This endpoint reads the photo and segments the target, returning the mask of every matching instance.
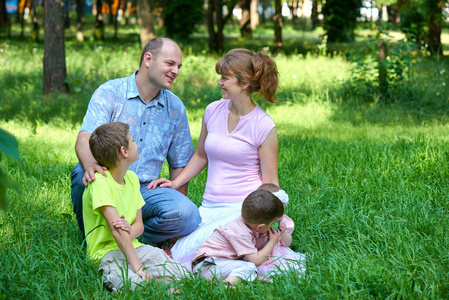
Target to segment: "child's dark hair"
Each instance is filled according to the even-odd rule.
[[[273,183],[266,183],[259,186],[257,190],[264,190],[268,191],[272,193],[277,192],[280,190],[280,187]]]
[[[284,213],[284,206],[282,202],[275,196],[271,192],[264,190],[256,190],[248,195],[243,202],[242,207],[242,218],[247,222],[253,224],[258,224],[262,223],[267,225],[271,222],[276,218],[282,217]]]
[[[123,146],[127,149],[129,145],[129,137],[128,139],[129,125],[121,122],[113,122],[104,124],[96,128],[89,139],[89,143],[90,149],[94,157],[100,165],[107,167],[109,169],[116,167],[118,160],[118,155],[122,146]]]

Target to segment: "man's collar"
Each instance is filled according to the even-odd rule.
[[[139,97],[139,93],[136,82],[136,77],[135,77],[138,71],[137,69],[132,75],[128,77],[128,81],[126,95],[128,100]],[[166,103],[165,91],[161,90],[157,95],[148,105],[149,106],[155,106],[159,104],[163,107],[165,107]],[[142,99],[141,100],[145,103]]]
[[[128,100],[139,96],[139,92],[137,87],[135,75],[137,74],[138,70],[128,77],[127,82],[127,87],[126,96]]]

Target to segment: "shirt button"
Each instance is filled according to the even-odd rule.
[[[146,125],[146,122],[143,122],[143,125]]]
[[[142,141],[142,139],[139,140]]]

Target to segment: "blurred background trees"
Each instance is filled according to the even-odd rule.
[[[226,26],[239,24],[241,38],[251,38],[254,29],[269,22],[273,29],[273,46],[279,53],[282,37],[280,28],[287,24],[297,30],[314,30],[321,27],[327,36],[328,42],[349,42],[354,40],[356,27],[363,22],[375,23],[377,27],[388,24],[389,28],[413,33],[418,42],[425,40],[432,54],[442,54],[441,39],[441,31],[447,17],[449,0],[304,0],[295,1],[275,0],[101,0],[88,1],[83,0],[63,0],[65,29],[70,28],[71,16],[76,15],[76,38],[81,42],[85,39],[83,31],[87,15],[95,19],[94,39],[104,39],[105,26],[111,26],[114,32],[113,37],[117,38],[118,26],[130,26],[130,18],[136,20],[141,32],[141,44],[159,34],[186,41],[200,28],[201,33],[205,29],[208,36],[209,52],[222,53],[225,36],[223,32]],[[29,23],[32,41],[38,41],[44,15],[44,0],[1,0],[0,5],[0,36],[11,37],[11,23],[19,25],[19,37],[24,37],[25,28]],[[155,28],[164,30],[157,34]]]
[[[46,8],[43,0],[1,0],[0,5],[0,37],[12,39],[28,39],[32,42],[39,42],[39,36],[42,32],[45,14],[51,14],[49,20],[64,24],[62,32],[72,27],[72,18],[75,22],[76,40],[81,43],[87,39],[102,40],[106,38],[119,39],[124,38],[118,34],[120,28],[129,28],[140,33],[128,34],[138,36],[142,48],[148,40],[157,36],[168,36],[180,42],[188,43],[198,38],[207,39],[207,52],[221,54],[225,49],[225,41],[229,34],[225,28],[239,28],[240,38],[246,40],[253,39],[255,29],[262,27],[272,34],[271,42],[260,47],[274,54],[284,52],[283,29],[306,32],[313,32],[317,36],[327,36],[323,41],[327,44],[321,47],[325,52],[335,43],[352,43],[358,38],[357,28],[368,28],[375,31],[394,30],[408,34],[419,44],[423,43],[431,55],[444,55],[441,34],[448,17],[449,0],[302,0],[296,1],[274,0],[96,0],[59,0],[63,8],[63,14],[54,15],[54,10]],[[54,44],[45,51],[52,52],[49,60],[44,59],[44,67],[64,54],[64,43],[55,43],[56,31],[48,27],[44,35],[53,35],[47,39]],[[104,34],[106,28],[113,34],[108,37]],[[44,91],[54,91],[53,87]]]

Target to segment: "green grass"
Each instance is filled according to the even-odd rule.
[[[31,44],[25,40],[10,40],[0,45],[0,127],[14,134],[18,138],[23,165],[4,156],[0,161],[0,168],[21,185],[21,193],[9,190],[10,211],[0,213],[0,299],[55,298],[83,299],[112,298],[255,299],[335,299],[344,298],[367,299],[373,298],[444,299],[449,297],[449,239],[445,229],[449,226],[448,184],[449,93],[444,84],[448,84],[448,61],[418,57],[414,60],[412,76],[400,84],[391,94],[396,96],[385,103],[377,93],[375,84],[359,82],[359,93],[354,89],[353,66],[342,54],[332,58],[306,54],[279,55],[276,59],[281,77],[278,104],[269,104],[261,100],[260,105],[271,115],[277,125],[279,138],[279,182],[291,197],[286,212],[295,222],[292,247],[296,251],[308,253],[306,276],[299,278],[294,272],[276,277],[273,283],[258,282],[238,285],[236,289],[227,289],[222,283],[188,278],[166,287],[152,282],[137,292],[125,291],[122,295],[111,294],[104,289],[95,263],[86,257],[73,213],[70,198],[70,173],[77,160],[74,150],[74,143],[91,94],[103,82],[119,76],[127,76],[136,69],[140,52],[138,42],[131,37],[120,42],[113,41],[78,43],[70,40],[66,48],[69,84],[72,94],[43,96],[41,79],[43,47],[41,43]],[[173,88],[186,104],[193,138],[196,145],[204,106],[221,96],[213,66],[218,59],[196,51],[198,44],[193,43],[191,47],[186,46],[182,70]],[[204,172],[190,182],[189,196],[196,204],[200,205],[206,177]],[[178,296],[167,292],[170,287],[181,290]]]

